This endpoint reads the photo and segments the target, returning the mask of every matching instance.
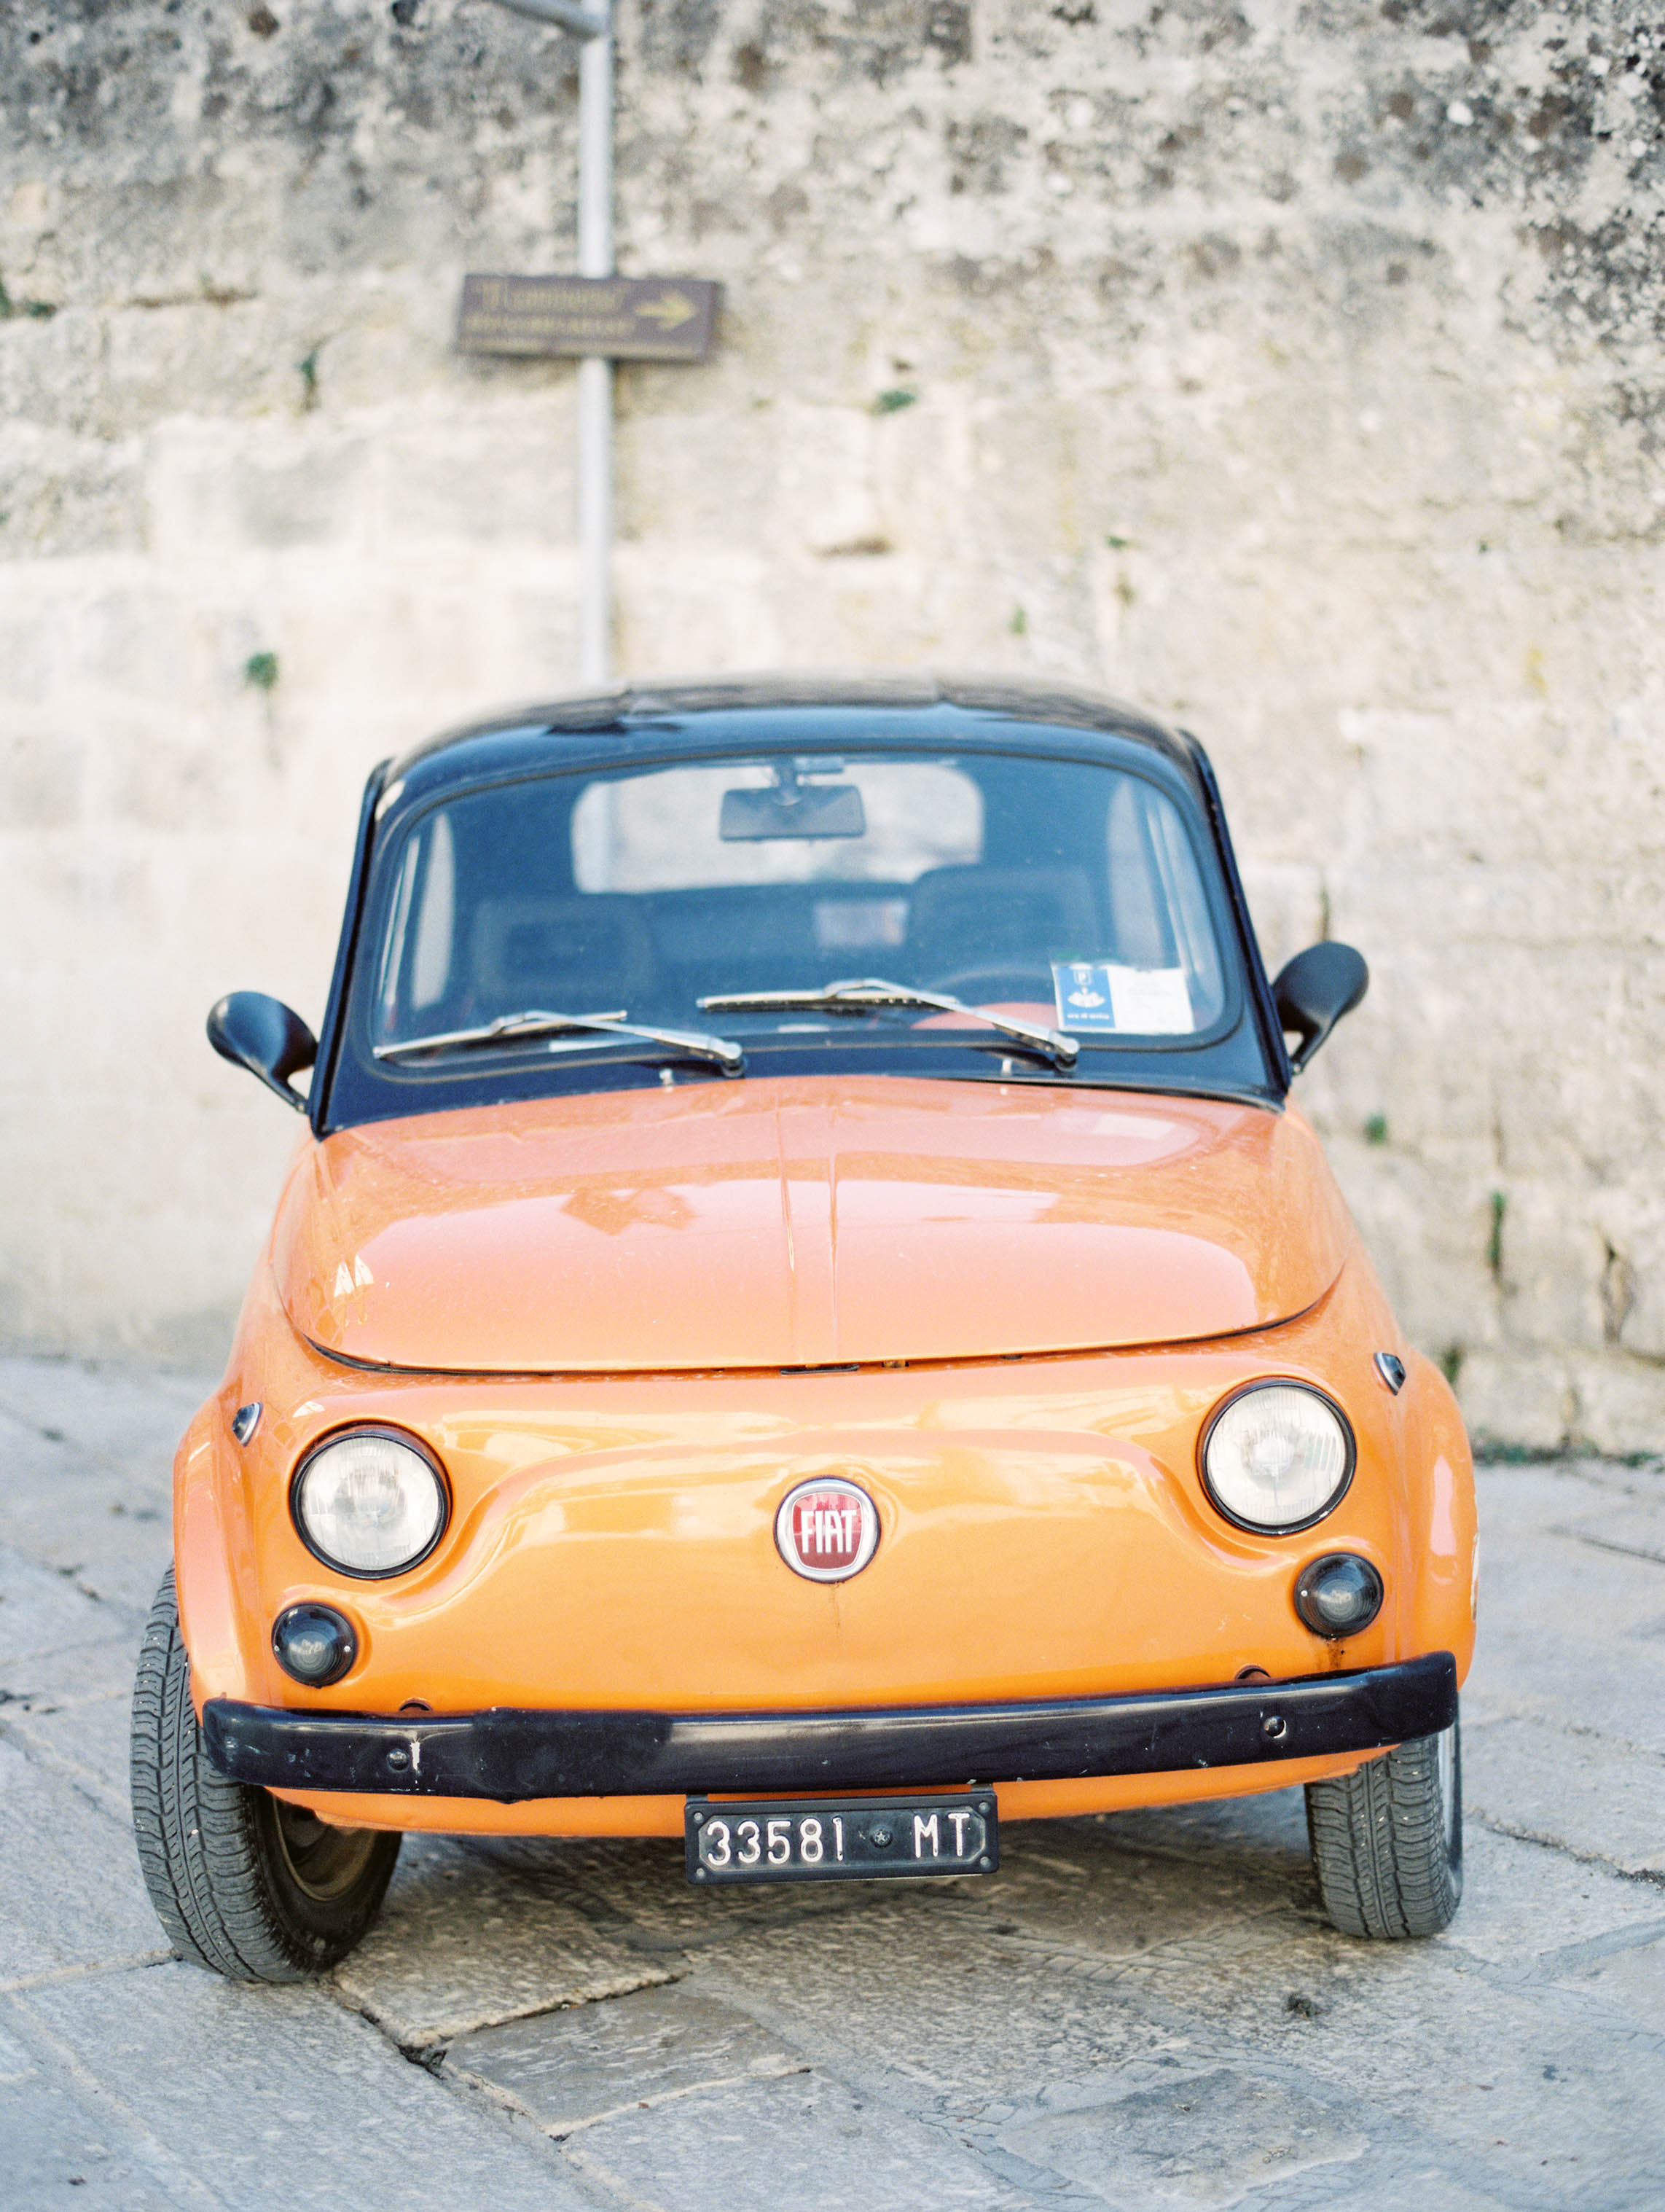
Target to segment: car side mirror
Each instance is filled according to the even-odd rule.
[[[306,1023],[287,1006],[265,994],[238,991],[221,1000],[210,1011],[206,1023],[209,1042],[222,1057],[250,1071],[295,1110],[306,1113],[308,1102],[289,1082],[289,1076],[315,1064],[318,1042]]]
[[[1291,1056],[1291,1070],[1298,1074],[1310,1060],[1339,1021],[1359,1004],[1368,989],[1369,972],[1365,960],[1352,946],[1328,939],[1305,949],[1288,962],[1273,983],[1273,1005],[1283,1030],[1296,1033],[1300,1042]]]

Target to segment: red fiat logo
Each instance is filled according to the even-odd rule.
[[[872,1558],[878,1540],[878,1517],[872,1499],[854,1483],[838,1478],[822,1478],[802,1483],[788,1493],[776,1513],[776,1544],[787,1565],[807,1579],[829,1582],[847,1579],[860,1571]]]

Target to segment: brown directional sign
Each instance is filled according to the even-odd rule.
[[[715,283],[683,278],[587,277],[468,274],[464,282],[458,329],[458,347],[464,352],[520,356],[606,356],[617,359],[698,362],[708,354],[720,289]]]

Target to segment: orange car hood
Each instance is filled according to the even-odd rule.
[[[701,1081],[671,1088],[552,1098],[357,1127],[304,1151],[281,1205],[272,1253],[278,1287],[294,1326],[323,1349],[380,1365],[465,1371],[704,1370],[922,1360],[1132,1346],[1212,1337],[1285,1319],[1313,1304],[1340,1273],[1351,1224],[1314,1136],[1300,1115],[1210,1101],[1081,1089],[873,1078]]]

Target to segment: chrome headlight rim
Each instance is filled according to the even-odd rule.
[[[1299,1534],[1325,1521],[1339,1508],[1351,1489],[1357,1467],[1357,1443],[1352,1426],[1341,1404],[1328,1391],[1304,1377],[1285,1375],[1261,1376],[1230,1392],[1214,1406],[1200,1436],[1197,1456],[1200,1478],[1209,1504],[1230,1525],[1254,1536],[1279,1538]],[[1334,1415],[1340,1427],[1344,1446],[1344,1467],[1341,1480],[1321,1510],[1298,1521],[1273,1523],[1252,1521],[1232,1510],[1218,1495],[1209,1474],[1208,1449],[1218,1425],[1232,1407],[1253,1394],[1272,1389],[1295,1389],[1316,1399]]]
[[[386,1423],[352,1423],[318,1437],[307,1449],[295,1466],[289,1487],[289,1510],[292,1525],[305,1550],[333,1574],[347,1576],[358,1582],[382,1582],[409,1574],[430,1558],[447,1534],[452,1513],[452,1497],[446,1471],[434,1451],[412,1433]],[[301,1506],[301,1492],[308,1472],[326,1451],[344,1443],[371,1437],[381,1437],[411,1452],[425,1464],[434,1482],[441,1508],[434,1533],[422,1548],[396,1565],[382,1568],[355,1567],[338,1559],[324,1549],[308,1530]]]

